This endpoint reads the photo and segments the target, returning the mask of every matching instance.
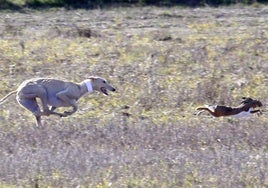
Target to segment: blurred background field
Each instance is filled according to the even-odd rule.
[[[107,97],[97,93],[85,97],[80,100],[78,112],[69,118],[49,117],[44,119],[44,127],[36,129],[33,116],[18,105],[14,96],[0,107],[0,183],[1,187],[143,187],[268,187],[268,120],[266,111],[262,116],[238,119],[226,118],[212,118],[207,114],[197,117],[193,115],[196,107],[205,104],[238,105],[242,96],[249,96],[261,100],[267,110],[268,82],[268,7],[263,5],[253,6],[236,5],[231,7],[210,8],[154,7],[133,7],[98,9],[51,9],[41,10],[25,9],[16,12],[5,10],[0,12],[0,75],[1,79],[0,96],[4,96],[9,92],[17,88],[22,81],[34,77],[54,77],[79,83],[90,75],[97,75],[105,78],[118,90]]]

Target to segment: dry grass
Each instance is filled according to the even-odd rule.
[[[122,8],[103,10],[62,10],[36,11],[26,10],[26,13],[8,12],[0,12],[0,55],[1,97],[16,88],[21,81],[33,77],[55,77],[78,82],[85,79],[87,75],[98,75],[106,78],[116,87],[118,92],[107,97],[97,94],[82,98],[79,102],[79,111],[71,117],[60,119],[56,117],[44,118],[44,128],[35,128],[33,117],[17,105],[13,97],[0,108],[0,183],[1,187],[105,187],[264,187],[268,186],[268,125],[267,112],[263,116],[241,119],[222,118],[216,119],[205,115],[198,117],[193,116],[194,108],[205,103],[216,104],[236,105],[242,96],[249,96],[260,99],[267,109],[268,84],[267,17],[268,7],[254,7],[204,8],[200,9],[164,8],[147,7],[143,8]]]

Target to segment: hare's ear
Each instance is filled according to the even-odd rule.
[[[244,104],[246,99],[246,97],[243,97],[241,98],[242,102],[241,100],[240,104]]]
[[[242,99],[244,100],[240,103],[244,104],[249,103],[253,101],[253,99],[249,97],[243,97]]]

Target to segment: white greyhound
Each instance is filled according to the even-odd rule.
[[[11,95],[17,93],[17,97],[16,98],[19,104],[28,110],[32,112],[36,119],[37,126],[42,126],[41,120],[41,116],[58,115],[56,116],[64,117],[68,116],[76,112],[78,108],[76,103],[78,99],[82,97],[84,94],[89,93],[96,91],[102,92],[103,94],[108,95],[108,91],[115,91],[115,88],[108,84],[106,80],[102,78],[98,77],[90,77],[80,83],[68,82],[60,80],[49,78],[39,78],[27,80],[20,85],[17,90],[11,92],[0,100],[0,105]],[[54,110],[59,107],[73,107],[72,111],[66,111],[63,113],[54,112]],[[38,97],[41,101],[43,111],[41,111],[39,107],[37,101]]]

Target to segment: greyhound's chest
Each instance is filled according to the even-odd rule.
[[[47,102],[48,100],[48,104],[49,106],[60,107],[69,107],[70,105],[70,103],[67,103],[63,101],[56,96],[56,93],[49,93],[48,95]],[[71,99],[76,101],[78,100],[76,99]]]

